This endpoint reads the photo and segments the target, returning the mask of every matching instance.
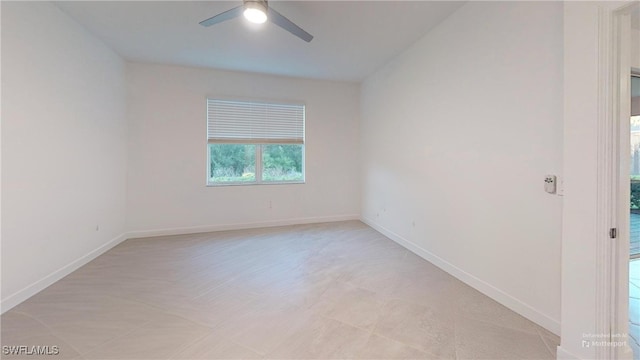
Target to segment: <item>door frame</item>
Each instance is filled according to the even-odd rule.
[[[628,210],[629,184],[628,169],[629,123],[628,110],[631,55],[630,28],[630,12],[638,6],[638,1],[626,1],[564,2],[564,180],[561,291],[561,344],[557,349],[557,359],[632,359],[632,352],[627,338],[615,337],[628,333],[628,261],[629,257]],[[623,341],[624,345],[611,346],[614,341]],[[610,236],[611,229],[617,229],[617,236]],[[622,116],[626,105],[627,117]]]
[[[629,140],[624,138],[626,131],[628,139],[630,131],[630,125],[622,121],[624,114],[621,113],[620,139],[621,143],[620,146],[621,164],[620,181],[623,182],[625,178],[629,178],[631,165],[630,162],[631,161],[630,154],[624,152],[624,146],[629,145],[628,150],[630,146]],[[622,205],[630,201],[630,189],[625,189],[626,185],[620,184],[620,200]],[[640,68],[634,68],[630,66],[630,82],[633,77],[640,79]],[[626,219],[622,216],[620,216],[620,226],[630,230],[630,219]],[[629,252],[629,260],[640,260],[640,253],[633,256]],[[630,99],[630,94],[621,94],[621,98],[625,97]],[[630,234],[627,234],[626,242],[630,242]],[[629,107],[622,103],[621,109],[627,108]],[[622,206],[619,211],[623,211]],[[624,242],[625,238],[620,240]],[[620,254],[622,260],[623,254]],[[625,75],[622,73],[621,77]]]
[[[603,358],[620,359],[633,359],[633,353],[629,344],[631,340],[628,335],[629,327],[629,272],[630,250],[630,213],[629,209],[630,195],[630,124],[629,120],[631,115],[630,109],[631,99],[630,87],[631,77],[639,69],[631,69],[631,12],[640,10],[640,2],[634,2],[612,11],[612,29],[613,38],[610,45],[612,51],[610,87],[611,106],[609,110],[611,121],[609,125],[614,135],[617,128],[617,138],[612,145],[618,150],[613,152],[614,159],[609,159],[614,165],[615,184],[612,203],[614,207],[613,218],[618,230],[618,237],[611,242],[611,249],[605,252],[608,257],[603,263],[602,271],[611,273],[608,286],[601,288],[598,292],[601,298],[612,305],[609,314],[602,312],[603,318],[607,319],[610,325],[612,337],[611,341],[624,340],[624,346],[614,346],[603,349]]]

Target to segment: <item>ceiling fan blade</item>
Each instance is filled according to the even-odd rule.
[[[272,8],[270,6],[268,9],[268,19],[275,24],[291,33],[296,36],[309,43],[313,38],[313,36],[295,24]]]
[[[237,17],[241,15],[244,9],[244,5],[239,6],[224,12],[202,21],[199,24],[206,27],[228,20]]]

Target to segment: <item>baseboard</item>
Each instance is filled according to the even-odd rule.
[[[202,233],[220,231],[237,230],[270,227],[319,223],[355,220],[359,220],[360,216],[356,214],[348,214],[345,215],[299,218],[257,222],[213,225],[175,228],[152,230],[131,231],[127,233],[128,238],[140,238],[160,236],[180,235]]]
[[[469,285],[514,311],[554,333],[559,335],[560,329],[560,323],[542,313],[525,303],[505,293],[499,289],[466,272],[415,244],[407,240],[367,218],[352,214],[346,215],[289,219],[259,222],[190,227],[128,232],[113,239],[107,243],[38,281],[11,295],[0,302],[1,313],[5,312],[56,282],[120,243],[127,239],[134,238],[187,234],[244,229],[342,221],[355,220],[359,219],[386,236]]]
[[[445,260],[419,246],[371,220],[363,216],[360,220],[404,247],[437,266],[443,270],[510,309],[557,335],[560,335],[560,322],[540,312],[531,306],[497,288],[490,284],[459,268]]]
[[[56,271],[0,301],[0,314],[4,313],[34,295],[66,276],[127,239],[160,236],[200,233],[218,231],[294,225],[355,220],[359,220],[360,216],[355,214],[345,215],[303,218],[247,223],[242,223],[217,225],[166,229],[143,231],[133,231],[122,234],[103,245]]]
[[[4,313],[24,301],[53,284],[104,253],[127,239],[127,234],[121,234],[103,245],[48,275],[43,278],[12,294],[0,302],[0,313]]]

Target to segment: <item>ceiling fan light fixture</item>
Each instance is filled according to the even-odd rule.
[[[243,5],[238,6],[202,21],[198,24],[207,27],[238,17],[244,14],[248,21],[259,24],[263,23],[267,20],[305,41],[310,42],[313,38],[313,36],[285,17],[274,9],[269,7],[267,0],[243,0]]]
[[[243,13],[244,17],[249,21],[253,23],[260,24],[266,22],[267,18],[267,6],[265,2],[261,1],[245,1],[245,9]]]

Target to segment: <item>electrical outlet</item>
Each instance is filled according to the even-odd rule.
[[[556,189],[557,177],[554,175],[548,175],[545,177],[544,184],[544,188],[547,193],[554,194],[556,193]]]

